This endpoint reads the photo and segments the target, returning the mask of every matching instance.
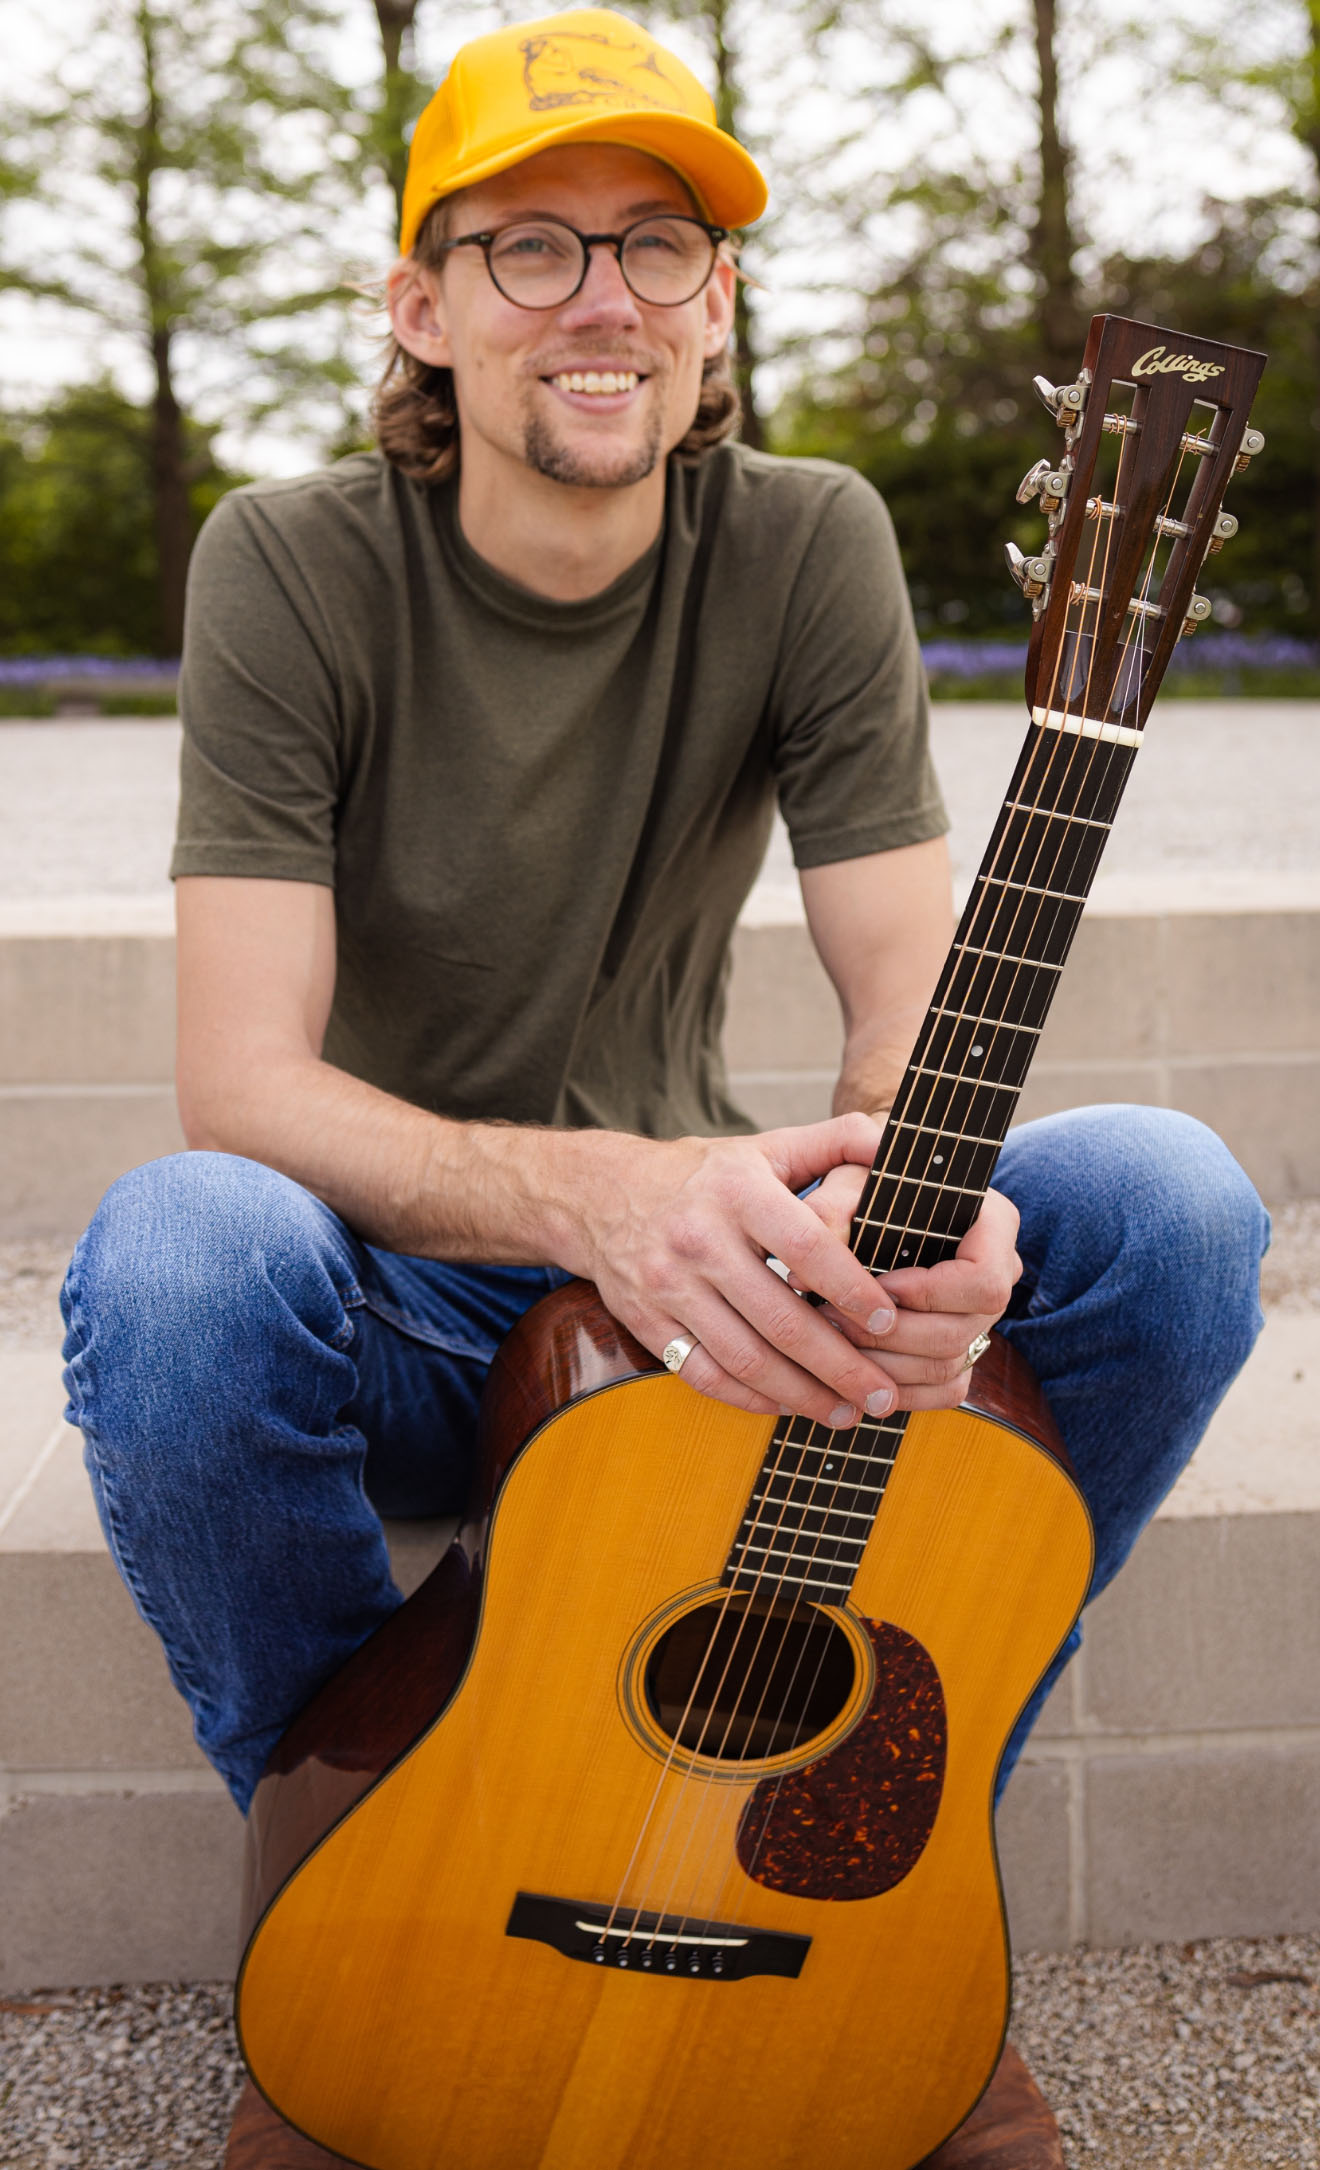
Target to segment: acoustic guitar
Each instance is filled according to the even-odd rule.
[[[505,1344],[489,1381],[478,1497],[434,1575],[321,1692],[274,1752],[249,1819],[247,1942],[236,1998],[241,2045],[254,2080],[291,2124],[352,2163],[392,2170],[911,2170],[966,2118],[994,2071],[1005,2032],[1010,1968],[991,1813],[996,1771],[1014,1723],[1080,1611],[1093,1562],[1089,1519],[1039,1388],[998,1338],[958,1410],[864,1421],[851,1433],[735,1412],[666,1375],[578,1281],[534,1307]],[[1063,441],[1022,483],[1049,518],[1043,549],[1009,563],[1033,609],[1026,742],[892,1111],[851,1232],[854,1251],[876,1273],[951,1256],[988,1186],[1163,671],[1178,640],[1211,614],[1195,578],[1237,523],[1219,509],[1229,478],[1263,443],[1247,422],[1263,356],[1142,323],[1097,317],[1074,384],[1036,383]]]

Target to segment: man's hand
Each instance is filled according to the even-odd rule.
[[[928,1272],[916,1268],[877,1282],[850,1252],[846,1240],[851,1214],[881,1140],[875,1120],[855,1113],[826,1123],[741,1139],[687,1139],[660,1145],[597,1136],[576,1141],[593,1161],[589,1206],[578,1223],[579,1269],[595,1281],[609,1310],[656,1354],[678,1333],[697,1342],[682,1375],[697,1390],[751,1411],[800,1413],[833,1426],[852,1426],[862,1413],[956,1404],[969,1342],[1001,1313],[1019,1269],[1011,1241],[1017,1214],[1000,1198],[967,1238],[958,1259]],[[770,1254],[791,1269],[791,1288],[764,1262]],[[803,1202],[794,1193],[822,1173],[822,1188]],[[627,1165],[611,1166],[611,1146],[624,1149]],[[807,1304],[795,1290],[822,1295],[824,1307]]]
[[[819,1124],[742,1138],[684,1139],[668,1143],[579,1135],[577,1148],[595,1164],[579,1222],[580,1270],[594,1280],[608,1309],[656,1354],[679,1333],[699,1343],[682,1368],[685,1383],[736,1406],[764,1413],[790,1410],[833,1425],[854,1424],[863,1407],[878,1415],[892,1404],[892,1382],[863,1345],[891,1314],[873,1280],[828,1225],[794,1194],[820,1174],[848,1162],[871,1165],[881,1134],[873,1118],[856,1114]],[[826,1298],[831,1313],[803,1302],[765,1262],[770,1254],[786,1262],[802,1286]],[[831,1322],[849,1319],[855,1339]]]
[[[1002,1316],[1023,1268],[1015,1247],[1019,1220],[1017,1209],[1003,1194],[990,1190],[973,1225],[951,1259],[928,1268],[906,1267],[878,1277],[872,1285],[896,1307],[897,1317],[881,1343],[872,1334],[857,1336],[854,1319],[827,1307],[823,1314],[860,1347],[881,1348],[883,1366],[897,1393],[896,1407],[912,1410],[956,1406],[966,1393],[968,1346]],[[835,1169],[806,1202],[845,1243],[868,1171],[852,1167]]]

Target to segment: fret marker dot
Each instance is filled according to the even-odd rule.
[[[828,1473],[833,1470],[835,1465],[831,1462],[827,1462],[824,1466],[825,1473]]]
[[[973,1057],[981,1057],[984,1053],[984,1049],[983,1045],[978,1044],[972,1046],[970,1052]]]
[[[933,1155],[933,1165],[940,1166],[944,1164],[944,1155]]]
[[[900,1253],[901,1257],[906,1258],[910,1256],[910,1251],[908,1248],[904,1248]]]

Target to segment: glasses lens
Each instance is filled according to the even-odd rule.
[[[569,298],[577,287],[583,268],[583,244],[570,227],[548,221],[519,223],[502,230],[489,246],[489,263],[492,276],[504,296],[520,305],[535,308],[553,307]]]
[[[704,285],[715,261],[715,246],[706,230],[697,222],[680,217],[659,217],[638,223],[629,230],[622,249],[622,267],[628,283],[638,298],[660,305],[675,305],[692,298]]]

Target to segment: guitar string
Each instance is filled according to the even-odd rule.
[[[781,1774],[774,1780],[772,1797],[761,1813],[759,1833],[753,1851],[751,1860],[743,1865],[745,1876],[752,1877],[762,1848],[773,1824],[774,1814],[787,1774]],[[926,1181],[933,1180],[938,1184],[942,1179],[915,1177],[911,1174],[912,1160],[917,1147],[913,1144],[909,1146],[906,1161],[900,1173],[886,1164],[885,1175],[892,1178],[896,1191],[905,1182],[914,1182],[920,1185]],[[824,1661],[824,1651],[818,1660],[814,1678],[802,1700],[803,1717],[799,1719],[797,1733],[793,1744],[794,1748],[799,1743],[806,1712],[810,1710],[812,1698],[818,1687]],[[1047,705],[1053,709],[1057,695],[1058,676],[1064,647],[1064,638],[1061,638],[1055,657],[1053,674]],[[983,996],[978,997],[978,1004],[983,1003],[989,1007],[999,1006],[993,1000],[995,982],[1001,968],[997,961],[991,973],[990,985]],[[1048,779],[1050,766],[1057,756],[1057,748],[1051,745],[1043,774],[1037,787],[1036,805],[1038,809],[1044,785]],[[970,994],[963,997],[956,1013],[951,1012],[954,1018],[954,1028],[966,1021],[967,1006],[970,999]],[[1024,845],[1018,845],[1010,862],[1011,874],[1020,872],[1025,850]],[[1015,950],[1026,945],[1019,942],[1015,923],[1004,938],[1007,944]],[[930,1231],[918,1239],[918,1249],[919,1255],[926,1242],[935,1236],[936,1231]],[[1034,876],[1039,869],[1039,860],[1043,839],[1037,847],[1037,858],[1029,871]],[[819,1511],[824,1519],[828,1516],[830,1508],[818,1509],[809,1504],[803,1512]],[[1090,571],[1094,572],[1094,561],[1099,532],[1092,539],[1092,561]],[[1069,759],[1075,758],[1080,742],[1080,738],[1069,751]],[[934,1090],[932,1086],[924,1112],[928,1112]],[[1029,878],[1024,884],[1024,890],[1029,891],[1032,885]],[[798,1661],[799,1669],[806,1646],[805,1642]],[[1005,992],[1006,996],[1011,996],[1012,980]],[[984,1025],[984,1019],[977,1019],[978,1029]],[[969,935],[975,923],[975,914],[969,927]],[[830,1507],[838,1497],[837,1487]],[[1019,907],[1014,910],[1014,923],[1018,915]],[[1085,605],[1082,606],[1083,625],[1085,620]],[[860,1559],[854,1574],[860,1570]],[[879,1185],[875,1184],[873,1189],[878,1191]],[[952,1040],[951,1032],[945,1036]],[[1026,781],[1025,775],[1022,781],[1025,787]],[[964,1071],[963,1077],[970,1077]],[[1068,628],[1064,627],[1065,637]],[[785,1696],[785,1709],[788,1704]],[[1094,759],[1094,748],[1091,755]]]
[[[766,1674],[756,1710],[752,1715],[742,1754],[731,1761],[758,1760],[751,1757],[749,1751],[755,1736],[755,1729],[761,1719],[774,1675],[775,1662],[774,1659]],[[793,1692],[810,1642],[810,1628],[801,1642],[797,1658],[784,1691],[784,1699],[771,1735],[782,1728]],[[809,1691],[802,1705],[794,1737],[794,1746],[800,1737],[802,1728],[810,1708],[811,1693],[819,1679],[821,1669],[825,1661],[831,1637],[827,1634],[823,1640],[813,1682],[813,1689]],[[733,1727],[741,1719],[746,1720],[746,1713],[740,1711],[735,1701],[725,1725],[723,1737],[717,1755],[722,1755],[730,1737]],[[840,1483],[836,1482],[831,1500],[826,1507],[820,1508],[814,1500],[809,1500],[804,1509],[800,1501],[796,1503],[803,1514],[813,1511],[821,1513],[823,1520],[827,1519],[830,1511],[837,1501],[841,1487]],[[748,1676],[751,1677],[751,1669],[768,1632],[774,1614],[767,1610],[763,1615],[756,1648],[753,1652],[751,1662],[748,1669]],[[795,1593],[794,1599],[789,1609],[789,1618],[787,1622],[780,1621],[783,1632],[780,1639],[781,1648],[786,1640],[788,1626],[800,1609],[805,1597],[805,1592]],[[748,1608],[739,1623],[739,1636],[751,1611],[751,1599],[759,1590],[759,1586],[762,1581],[769,1581],[773,1582],[777,1579],[772,1571],[769,1575],[762,1573],[757,1576],[752,1593],[747,1593],[749,1597]],[[671,1874],[670,1892],[682,1871],[682,1864],[697,1827],[697,1819],[694,1819],[683,1853]],[[901,1174],[896,1174],[892,1168],[886,1167],[885,1174],[893,1176],[896,1184],[912,1180],[909,1172],[912,1154],[915,1150],[915,1144],[909,1147],[908,1164]],[[839,1542],[832,1539],[829,1530],[822,1530],[818,1535],[818,1540],[812,1556],[811,1564],[813,1568],[819,1560],[821,1550],[820,1539],[824,1538],[826,1542]],[[1061,641],[1055,660],[1054,675],[1049,706],[1053,707],[1063,645]],[[1121,689],[1131,637],[1130,632],[1128,640],[1125,644],[1115,685]],[[1050,755],[1046,765],[1045,777],[1041,778],[1037,786],[1038,795],[1036,804],[1039,808],[1039,790],[1048,776],[1050,766],[1057,758],[1060,749],[1055,747],[1050,749]],[[1088,750],[1087,771],[1096,764],[1100,756],[1100,742],[1095,741]],[[958,1013],[955,1018],[955,1026],[965,1020],[966,1009],[970,996],[964,996]],[[795,1534],[789,1557],[801,1560],[804,1556],[796,1552],[798,1537],[805,1533],[800,1530]],[[1080,743],[1075,741],[1074,746],[1068,750],[1068,766],[1070,767],[1081,749]],[[783,1473],[780,1467],[783,1459],[782,1450],[776,1461],[769,1480],[772,1484],[775,1476]],[[928,1231],[918,1239],[919,1250],[924,1248],[928,1240],[932,1240],[938,1232]],[[973,1082],[965,1068],[954,1081],[955,1091],[958,1084]],[[1016,931],[1016,922],[1020,914],[1020,906],[1014,913],[1013,932],[1011,936],[1015,948],[1020,946]],[[1033,874],[1037,871],[1044,844],[1043,838],[1037,845],[1036,860],[1031,870]],[[709,1724],[709,1716],[703,1725],[703,1737],[698,1741],[696,1753],[701,1753],[705,1746],[704,1736]],[[1038,898],[1033,923],[1033,932],[1035,922],[1039,917],[1044,905],[1044,898]],[[997,962],[991,975],[990,988],[992,992],[999,975],[999,966]],[[1019,871],[1022,854],[1020,846],[1013,862],[1013,871]],[[703,1796],[715,1782],[715,1772],[707,1778],[703,1790]],[[1088,692],[1090,683],[1090,675],[1094,668],[1094,651],[1088,661]],[[934,1098],[934,1086],[927,1095],[927,1105],[924,1111],[928,1113]],[[773,1535],[779,1535],[783,1520],[782,1506]],[[1016,968],[1010,980],[1008,992],[1011,993],[1014,980],[1019,977],[1021,968]],[[660,1936],[658,1921],[656,1927],[652,1932],[650,1943],[654,1944]],[[1151,564],[1148,568],[1146,585],[1149,589],[1150,575],[1153,571],[1154,553],[1152,553]],[[722,1677],[721,1687],[727,1674],[733,1653],[731,1652]],[[1127,449],[1126,438],[1120,448],[1120,469],[1123,454]],[[1112,526],[1106,535],[1106,556],[1112,533]],[[752,1523],[752,1529],[762,1526],[759,1515]],[[831,1561],[828,1566],[837,1569],[838,1564],[846,1567],[846,1563]],[[766,1545],[767,1563],[774,1547]],[[776,1783],[776,1793],[783,1782],[782,1774]],[[718,1632],[719,1620],[712,1632],[712,1641]],[[668,1911],[667,1906],[661,1909],[659,1919],[664,1919],[664,1913]],[[1092,571],[1094,567],[1095,544],[1093,540],[1092,559]],[[1082,616],[1083,626],[1085,622],[1086,609],[1083,603]],[[820,1481],[818,1476],[812,1491],[819,1489]],[[789,1495],[785,1494],[784,1507],[789,1503]],[[1087,703],[1083,701],[1083,714],[1087,713]],[[1024,887],[1028,892],[1033,885],[1027,882]],[[997,1033],[1000,1028],[997,1022],[992,1031]],[[718,1708],[718,1691],[713,1708]],[[664,1847],[663,1841],[658,1851],[663,1855]],[[644,1903],[637,1910],[639,1915],[644,1909]],[[989,990],[984,998],[987,1002],[990,998]],[[675,1812],[681,1804],[681,1799],[675,1805]],[[694,1698],[689,1697],[689,1709]],[[707,1661],[711,1653],[708,1645]],[[725,1607],[721,1609],[723,1613],[727,1608],[727,1599]],[[763,1825],[763,1830],[768,1827],[768,1822]],[[952,1040],[952,1033],[945,1036]],[[699,1674],[698,1683],[694,1683],[694,1691],[699,1682]],[[698,1812],[702,1804],[698,1802]],[[669,1941],[666,1936],[662,1941]],[[752,1535],[749,1529],[748,1538]],[[938,1183],[940,1179],[932,1179]],[[658,1861],[653,1865],[658,1867]],[[896,1441],[895,1454],[897,1450]]]
[[[842,1480],[836,1480],[831,1499],[821,1508],[813,1497],[804,1504],[800,1499],[795,1502],[799,1510],[799,1527],[794,1534],[788,1557],[789,1561],[807,1566],[808,1572],[802,1579],[803,1587],[794,1593],[787,1620],[781,1622],[780,1648],[786,1646],[788,1633],[803,1607],[810,1602],[806,1595],[805,1583],[811,1579],[811,1570],[816,1568],[820,1558],[822,1538],[825,1542],[834,1542],[831,1534],[826,1527],[818,1534],[816,1543],[810,1558],[798,1552],[797,1548],[800,1538],[810,1534],[802,1527],[806,1514],[815,1511],[821,1513],[823,1523],[827,1521],[830,1512],[836,1509],[840,1490],[844,1488]],[[809,1642],[810,1632],[809,1627],[806,1636],[802,1639],[797,1658],[784,1689],[781,1707],[772,1729],[772,1737],[782,1727]],[[763,1714],[766,1701],[774,1675],[774,1662],[767,1671],[756,1709],[752,1714],[748,1728],[747,1743],[742,1754],[730,1761],[760,1760],[749,1756],[748,1749],[755,1733],[755,1728]],[[688,1851],[696,1832],[698,1820],[695,1816],[689,1826],[688,1834],[678,1861],[671,1871],[669,1886],[663,1906],[658,1910],[660,1920],[670,1912],[668,1903],[682,1870]],[[803,1716],[799,1718],[794,1737],[794,1747],[800,1738],[806,1712],[810,1706],[810,1696],[818,1684],[821,1672],[833,1637],[827,1632],[822,1641],[811,1688],[803,1703]],[[769,1580],[772,1586],[783,1587],[784,1566],[776,1570],[769,1565],[773,1547],[767,1545],[761,1548],[766,1556],[755,1587],[764,1579]],[[731,1736],[734,1724],[747,1714],[740,1712],[736,1702],[725,1724],[722,1740],[715,1754],[721,1756]],[[768,1611],[763,1615],[761,1627],[748,1669],[749,1677],[774,1615]],[[713,1770],[706,1778],[701,1800],[698,1804],[698,1815],[711,1786],[717,1781]],[[752,1534],[761,1526],[758,1514],[743,1540],[744,1547],[748,1546]],[[978,902],[977,910],[983,900],[990,903],[992,921],[994,916],[995,902],[984,890]],[[1022,855],[1020,846],[1010,862],[1013,871],[1018,868]],[[702,1864],[703,1873],[707,1864],[710,1852],[715,1842],[715,1835],[713,1832],[707,1842],[707,1861]],[[775,1782],[777,1798],[785,1774],[781,1774]],[[783,1507],[774,1534],[778,1534],[783,1520]],[[1080,740],[1069,751],[1070,759],[1077,752]],[[812,1487],[813,1492],[819,1489],[821,1479],[819,1475]],[[928,1107],[933,1098],[934,1090],[933,1086],[928,1093],[927,1100]],[[890,1467],[896,1456],[900,1440],[896,1441],[894,1455],[890,1461]],[[849,1435],[849,1439],[857,1439],[860,1427]],[[792,1491],[785,1493],[784,1506],[788,1504]],[[659,1933],[658,1928],[652,1932],[652,1943],[656,1940]],[[813,1618],[821,1617],[819,1611],[812,1607]],[[912,1153],[916,1146],[909,1146],[909,1167]],[[1058,664],[1056,657],[1055,678],[1056,685]],[[1055,749],[1051,748],[1050,759],[1054,757]],[[845,1454],[843,1466],[847,1467],[847,1455]],[[899,1180],[907,1179],[907,1170]],[[679,1930],[686,1925],[686,1916]],[[697,1880],[699,1885],[702,1877],[699,1873]],[[992,980],[997,976],[997,965]],[[769,1827],[767,1820],[762,1829]],[[1093,758],[1096,749],[1092,747]],[[704,1739],[698,1746],[704,1746]],[[830,1562],[832,1568],[836,1562]]]
[[[762,1547],[766,1555],[761,1571],[756,1571],[752,1591],[748,1595],[748,1607],[739,1623],[738,1631],[735,1637],[734,1650],[741,1635],[747,1619],[751,1616],[752,1601],[759,1592],[762,1582],[768,1582],[772,1589],[782,1590],[784,1576],[786,1571],[784,1567],[776,1569],[769,1564],[773,1548],[772,1544]],[[819,1536],[809,1561],[797,1551],[797,1545],[801,1536],[808,1534],[799,1527],[793,1538],[788,1557],[791,1562],[795,1560],[800,1564],[806,1564],[809,1569],[815,1568],[819,1560],[821,1547]],[[804,1603],[808,1603],[805,1587],[794,1593],[789,1609],[788,1621],[782,1621],[781,1645],[786,1639],[788,1629],[795,1620]],[[684,1843],[683,1851],[670,1875],[669,1890],[666,1896],[666,1901],[671,1894],[678,1877],[682,1872],[682,1865],[696,1829],[698,1818],[694,1817],[689,1827],[688,1836]],[[754,1664],[757,1655],[763,1643],[774,1615],[768,1609],[762,1616],[760,1629],[752,1656],[751,1664]],[[669,1832],[683,1803],[682,1795],[686,1789],[681,1787],[665,1831],[661,1836],[661,1843],[656,1852],[662,1856]],[[727,1745],[733,1727],[740,1715],[736,1701],[725,1724],[723,1737],[719,1749],[714,1752],[718,1756]],[[717,1767],[706,1776],[701,1792],[701,1797],[697,1803],[698,1815],[711,1787],[716,1783]],[[650,1940],[652,1947],[657,1940],[663,1941],[660,1935],[659,1923],[663,1921],[669,1909],[667,1903],[657,1909],[657,1922],[652,1931]],[[759,1508],[758,1513],[753,1519],[750,1527],[743,1539],[744,1550],[749,1545],[752,1534],[764,1528]],[[836,1480],[832,1496],[823,1512],[823,1520],[836,1504],[842,1484],[842,1480]],[[772,1535],[778,1535],[783,1522],[784,1509],[789,1503],[791,1492],[786,1492]],[[706,1746],[706,1736],[710,1722],[709,1714],[703,1725],[695,1752],[701,1754]],[[773,1670],[767,1676],[766,1685],[763,1690],[757,1712],[753,1716],[753,1726],[759,1717],[769,1688],[769,1682],[773,1675]],[[801,1652],[800,1652],[797,1666],[794,1667],[789,1684],[785,1691],[786,1697],[790,1694],[801,1664]],[[811,1434],[817,1427],[809,1427],[809,1434],[807,1442],[803,1443],[794,1442],[794,1444],[804,1445],[808,1450],[816,1446]],[[992,921],[994,916],[994,900],[983,891],[982,898],[978,900],[978,907],[983,900],[990,903]],[[1082,743],[1079,738],[1068,751],[1070,761],[1075,757]],[[820,1667],[823,1663],[829,1641],[827,1636],[817,1666],[817,1678],[818,1680]],[[733,1650],[726,1662],[720,1684],[721,1688],[733,1658]],[[927,1111],[933,1101],[934,1095],[933,1085],[927,1093]],[[1020,846],[1012,862],[1012,867],[1017,868],[1021,855]],[[1048,773],[1049,762],[1055,758],[1057,749],[1051,748],[1049,758],[1046,765],[1046,773]],[[961,1077],[955,1079],[955,1090],[957,1084],[966,1080],[968,1075],[964,1069]],[[809,1499],[805,1512],[818,1505],[814,1499]],[[1092,760],[1098,756],[1098,749],[1094,744],[1090,750]],[[826,1541],[830,1541],[830,1534],[827,1530],[819,1533]],[[812,1488],[813,1492],[819,1489],[820,1477],[818,1476]],[[637,1915],[646,1910],[644,1900],[637,1909]],[[992,974],[992,984],[998,976],[998,965]],[[1057,685],[1058,660],[1056,657],[1055,674],[1055,684]],[[786,1702],[779,1715],[779,1722],[782,1723]],[[778,1465],[782,1458],[782,1451],[776,1462],[776,1473],[778,1473]],[[847,1436],[851,1439],[857,1438],[857,1430]],[[718,1633],[719,1621],[712,1633],[712,1637]],[[717,1700],[711,1707],[711,1715],[717,1706]],[[909,1166],[911,1153],[916,1147],[909,1147]],[[652,1868],[658,1868],[659,1862],[658,1857]],[[744,1756],[733,1760],[748,1760]],[[1041,847],[1038,844],[1037,851],[1038,858]],[[1094,566],[1094,541],[1092,564]],[[708,1849],[713,1842],[713,1838],[708,1843]],[[831,1567],[835,1566],[836,1562],[830,1562]],[[1001,840],[1001,850],[1003,847],[1003,840]],[[804,1651],[806,1647],[805,1640],[803,1646]],[[750,1675],[751,1666],[750,1664],[748,1670]],[[801,1511],[801,1501],[798,1504]],[[803,1581],[810,1579],[809,1575]],[[897,1449],[896,1442],[895,1457]],[[778,1782],[782,1784],[782,1779]]]
[[[743,1874],[749,1878],[753,1875],[761,1849],[773,1823],[774,1813],[786,1774],[780,1774],[773,1782],[773,1795],[768,1805],[763,1808],[760,1819],[760,1830],[750,1861],[743,1863]],[[1140,613],[1132,613],[1114,674],[1114,697],[1120,698],[1126,682],[1134,634],[1139,634],[1145,622],[1144,615]],[[817,1661],[816,1671],[812,1683],[798,1708],[801,1712],[791,1747],[795,1747],[800,1740],[802,1727],[810,1710],[812,1697],[818,1685],[825,1655],[823,1650]],[[1141,588],[1140,600],[1148,602],[1152,578],[1158,550],[1159,534],[1157,529],[1155,543]],[[1093,643],[1081,711],[1083,715],[1089,713],[1094,671],[1094,647]],[[1014,950],[1025,947],[1030,949],[1030,940],[1035,930],[1034,921],[1025,943],[1019,940],[1016,921],[1020,914],[1020,906],[1014,915],[1014,926],[1006,939]],[[1084,783],[1099,760],[1100,741],[1095,741],[1089,750],[1080,781]],[[1050,695],[1047,699],[1047,706],[1053,710],[1057,691],[1058,673],[1062,657],[1064,643],[1061,639],[1056,655],[1054,673]],[[804,1659],[807,1646],[805,1640],[800,1650],[792,1678],[786,1691],[781,1719],[787,1709],[793,1686]],[[1091,564],[1088,570],[1087,586],[1092,586],[1099,529],[1098,523],[1096,533],[1092,541]],[[1107,591],[1108,577],[1108,543],[1114,531],[1110,528],[1107,538],[1106,560],[1099,586],[1102,594]],[[1170,489],[1166,512],[1173,499],[1182,462],[1180,458]],[[896,1183],[915,1180],[910,1176],[911,1155],[909,1151],[908,1163],[901,1176],[896,1178]],[[1068,769],[1072,765],[1081,749],[1076,742],[1068,751]],[[1081,609],[1081,625],[1075,629],[1080,637],[1085,628],[1086,604],[1084,600]],[[1052,748],[1046,770],[1047,776],[1050,764],[1057,760],[1058,748]],[[757,1718],[761,1714],[769,1684],[768,1680],[758,1707]],[[1036,907],[1037,921],[1044,904],[1039,900]],[[1022,886],[1028,894],[1034,885],[1029,881]],[[1020,861],[1021,852],[1014,859],[1015,872]],[[1126,450],[1125,439],[1120,451],[1120,473],[1122,452]],[[1115,489],[1115,500],[1120,495],[1116,478]],[[1038,871],[1038,864],[1031,869],[1033,874]],[[860,1559],[854,1573],[860,1570]],[[992,977],[992,982],[998,971],[998,966]],[[1067,769],[1063,780],[1067,781]],[[1010,982],[1009,994],[1013,990]],[[962,1006],[965,1013],[966,1001]]]

